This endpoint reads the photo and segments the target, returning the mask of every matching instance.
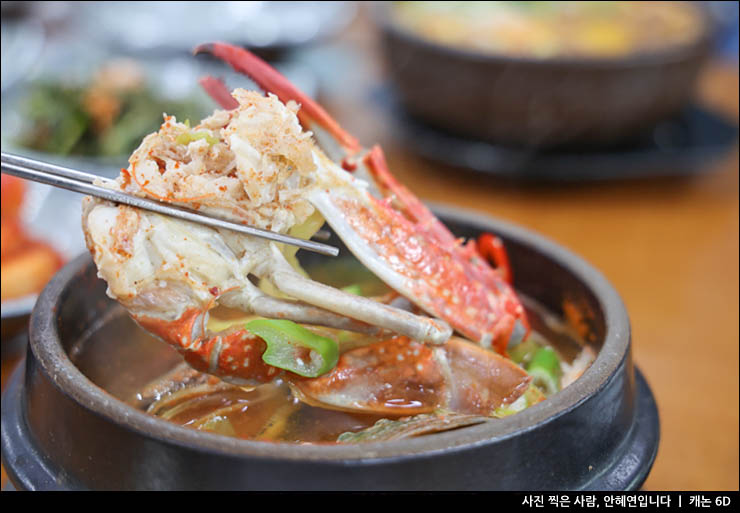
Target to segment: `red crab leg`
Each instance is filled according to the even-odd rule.
[[[203,333],[204,312],[196,308],[190,308],[174,321],[168,321],[158,318],[139,315],[133,317],[144,329],[176,348],[190,365],[197,370],[224,378],[237,379],[248,381],[267,382],[272,381],[281,371],[265,363],[261,357],[266,348],[264,341],[243,329],[239,330],[227,330],[209,337],[198,336],[193,339],[195,333]]]
[[[471,274],[472,279],[486,284],[489,289],[498,292],[498,297],[504,311],[519,320],[528,333],[529,328],[524,309],[511,286],[511,271],[507,254],[500,238],[487,234],[481,236],[476,252],[474,243],[465,248],[418,198],[394,177],[389,171],[382,149],[377,145],[362,159],[367,171],[373,178],[380,191],[387,197],[393,197],[393,203],[415,227],[451,253],[454,260],[460,262]],[[505,351],[507,340],[494,341],[494,346],[501,354]],[[493,270],[481,256],[491,258],[499,269]],[[462,333],[467,334],[465,327],[450,323]]]
[[[477,243],[478,251],[482,257],[487,259],[496,265],[496,269],[500,271],[504,280],[510,284],[514,281],[507,253],[503,244],[502,240],[498,237],[488,233],[485,233],[479,236]]]
[[[508,257],[501,239],[490,234],[484,234],[480,236],[477,246],[463,247],[460,241],[434,215],[420,200],[390,173],[382,149],[376,145],[371,150],[363,159],[366,168],[385,197],[393,197],[394,203],[408,219],[414,223],[418,229],[448,249],[457,253],[464,259],[472,262],[478,269],[483,276],[481,278],[494,284],[496,280],[492,269],[478,258],[478,253],[485,258],[490,258],[501,270],[502,277],[507,283],[511,283],[511,272]]]
[[[230,91],[221,79],[210,76],[205,76],[198,80],[199,82],[204,89],[221,107],[227,110],[231,110],[237,108],[239,105],[238,101],[232,97]]]
[[[502,288],[508,286],[496,275],[497,284],[493,286],[481,277],[475,266],[421,231],[399,212],[389,207],[387,200],[378,200],[368,195],[363,202],[336,190],[312,194],[311,199],[343,241],[365,266],[394,289],[409,298],[424,310],[445,320],[456,330],[485,347],[491,347],[503,354],[516,327],[517,315],[523,316],[523,309],[514,296],[502,295]]]
[[[394,197],[393,205],[399,207],[402,213],[422,231],[442,245],[449,248],[459,246],[459,242],[452,234],[432,213],[423,203],[391,174],[387,165],[384,153],[379,145],[375,145],[364,158],[363,162],[382,194],[386,197]]]
[[[244,73],[255,81],[263,90],[275,94],[284,103],[293,100],[302,106],[297,116],[307,130],[314,130],[317,125],[336,139],[349,155],[359,152],[362,148],[357,139],[342,129],[336,121],[318,104],[299,90],[277,71],[261,59],[243,48],[224,43],[217,42],[200,45],[194,49],[194,54],[205,52],[213,55],[227,62],[237,71]]]

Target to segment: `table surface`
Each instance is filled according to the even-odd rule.
[[[382,142],[392,172],[423,200],[451,204],[506,219],[538,232],[576,252],[602,271],[622,296],[632,320],[634,360],[645,375],[656,398],[661,418],[661,440],[657,458],[643,489],[650,490],[738,490],[738,343],[738,152],[736,147],[707,173],[691,178],[561,186],[525,186],[426,162],[407,151],[389,136],[387,116],[368,102],[370,86],[382,84],[383,69],[378,60],[376,35],[360,20],[340,40],[363,65],[362,71],[343,78],[339,83],[324,84],[324,103],[345,128],[367,143]],[[699,101],[738,122],[738,66],[711,64],[699,83]],[[13,362],[3,361],[3,384]]]

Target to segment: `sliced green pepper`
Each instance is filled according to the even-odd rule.
[[[552,347],[544,347],[536,351],[529,362],[526,367],[527,372],[533,377],[533,382],[545,391],[546,395],[552,395],[560,390],[560,379],[562,372],[559,356]]]
[[[293,372],[305,377],[318,377],[328,372],[335,367],[339,357],[338,344],[332,339],[320,336],[289,320],[257,319],[246,323],[246,329],[264,340],[268,347],[261,358],[269,365]]]

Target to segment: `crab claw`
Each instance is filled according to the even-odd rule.
[[[131,316],[141,327],[162,340],[169,343],[181,353],[185,361],[194,369],[239,384],[265,383],[273,380],[280,374],[280,370],[265,363],[261,358],[266,348],[264,341],[243,329],[232,329],[216,334],[206,334],[205,326],[207,311],[192,308],[187,310],[177,319],[170,321],[159,317],[142,314]]]
[[[200,84],[203,88],[223,109],[230,110],[237,108],[239,105],[238,101],[233,98],[230,91],[226,86],[222,80],[211,76],[205,76],[198,80]]]

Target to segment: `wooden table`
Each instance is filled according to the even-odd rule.
[[[424,162],[387,137],[389,119],[367,102],[368,89],[383,80],[373,33],[361,20],[343,36],[342,45],[364,63],[340,82],[326,85],[327,107],[341,123],[366,143],[381,142],[396,176],[426,201],[448,203],[503,218],[539,232],[578,253],[600,269],[622,295],[632,320],[635,362],[646,376],[658,402],[661,420],[661,441],[657,460],[644,488],[648,490],[738,490],[738,153],[736,149],[710,173],[695,178],[561,187],[526,187]],[[712,64],[699,84],[702,101],[738,121],[738,68]],[[4,361],[3,374],[9,369]]]
[[[735,490],[739,489],[738,464],[738,348],[740,341],[738,329],[738,147],[720,162],[693,179],[667,179],[620,183],[535,187],[520,185],[423,161],[388,137],[387,123],[393,123],[380,110],[368,108],[367,90],[328,104],[341,123],[365,143],[382,142],[392,172],[423,200],[451,204],[508,220],[539,232],[578,253],[603,272],[622,296],[632,321],[634,361],[645,375],[657,400],[661,424],[661,440],[656,462],[644,486],[645,490]],[[714,63],[707,68],[699,83],[699,101],[738,123],[738,66]],[[375,84],[383,80],[374,33],[358,22],[355,31],[345,37],[360,50],[363,60],[372,63],[363,78]],[[351,90],[357,79],[351,77],[341,84],[343,91]]]

